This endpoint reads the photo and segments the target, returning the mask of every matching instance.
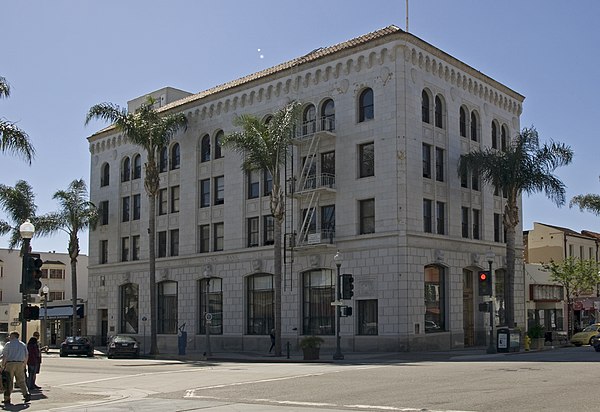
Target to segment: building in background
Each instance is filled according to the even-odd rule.
[[[273,219],[269,210],[270,176],[263,171],[243,173],[239,155],[221,149],[220,138],[234,129],[233,118],[246,112],[268,121],[270,115],[294,99],[303,103],[302,121],[298,126],[286,167],[287,188],[282,303],[282,338],[294,346],[303,335],[321,335],[326,349],[335,347],[334,311],[336,268],[333,258],[338,249],[342,255],[341,272],[354,275],[354,297],[343,303],[354,308],[352,316],[341,318],[342,350],[371,351],[431,350],[486,344],[489,315],[478,311],[477,271],[488,268],[486,254],[493,253],[492,265],[496,282],[496,324],[503,324],[505,247],[502,221],[505,199],[474,176],[457,176],[459,156],[474,149],[494,148],[501,151],[519,131],[523,96],[419,38],[392,26],[314,52],[194,95],[168,88],[151,93],[161,113],[185,112],[189,122],[187,130],[176,135],[160,155],[160,189],[157,206],[157,238],[158,342],[160,351],[177,351],[177,329],[186,324],[190,350],[205,351],[205,311],[211,315],[210,331],[213,351],[260,350],[269,347],[269,333],[273,326]],[[91,200],[102,209],[100,225],[90,233],[88,330],[100,343],[114,333],[131,333],[148,345],[150,311],[148,273],[148,205],[143,180],[144,151],[111,126],[88,137],[91,157]],[[515,319],[522,327],[525,323],[522,261],[518,261],[515,277]],[[138,97],[128,105],[131,111],[142,101]],[[516,257],[522,256],[520,241]]]
[[[68,253],[44,252],[32,251],[39,254],[43,262],[41,284],[48,287],[48,300],[45,304],[42,288],[39,295],[30,295],[30,304],[40,307],[40,320],[29,321],[27,331],[29,336],[35,331],[39,331],[45,344],[50,345],[59,345],[66,336],[73,334],[71,326],[72,314],[71,272],[70,259]],[[0,333],[6,333],[12,330],[21,331],[21,324],[19,316],[21,309],[22,296],[19,290],[22,274],[22,258],[16,249],[0,249]],[[79,334],[86,334],[85,305],[88,293],[88,257],[81,254],[78,258],[77,270],[78,292],[79,307],[76,314],[81,320]],[[44,320],[46,320],[47,334],[43,335]],[[47,305],[47,318],[44,310]]]

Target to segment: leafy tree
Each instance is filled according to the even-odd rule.
[[[151,315],[150,320],[150,327],[151,341],[150,354],[154,355],[158,354],[157,337],[157,320],[158,314],[157,301],[155,241],[156,211],[156,200],[159,187],[159,166],[157,162],[160,150],[165,147],[177,132],[187,128],[187,119],[183,113],[167,114],[160,113],[153,108],[155,100],[148,96],[147,101],[133,113],[128,113],[127,110],[111,103],[103,103],[95,105],[89,109],[85,122],[86,126],[93,119],[98,119],[113,123],[115,128],[127,136],[130,142],[142,148],[146,153],[144,184],[149,204],[149,228],[148,226],[150,302]]]
[[[68,251],[70,259],[73,315],[73,333],[76,334],[78,330],[77,319],[77,260],[80,251],[79,242],[79,232],[90,227],[94,227],[97,221],[98,214],[95,205],[88,200],[88,195],[86,183],[82,178],[71,182],[66,190],[60,190],[55,193],[53,198],[59,202],[60,208],[58,212],[52,213],[39,217],[39,222],[42,223],[40,229],[36,228],[36,233],[42,235],[46,235],[54,233],[58,231],[63,231],[67,233],[69,237]]]
[[[578,195],[572,198],[570,202],[570,207],[575,205],[579,207],[581,211],[587,210],[597,215],[600,215],[600,195],[594,194],[587,194],[585,195]]]
[[[556,282],[564,287],[568,309],[568,323],[570,326],[570,335],[573,335],[573,299],[594,290],[600,282],[600,275],[598,271],[598,264],[593,260],[585,260],[569,257],[559,263],[552,261],[547,264],[543,264],[544,268],[550,271],[552,281]]]
[[[35,150],[29,139],[28,135],[23,131],[17,127],[14,123],[0,117],[0,152],[11,152],[15,154],[20,155],[30,164],[35,154]],[[5,78],[0,76],[0,98],[10,96],[10,87]]]
[[[242,169],[245,171],[264,170],[271,174],[273,183],[270,198],[270,210],[275,222],[274,229],[274,280],[275,355],[280,357],[282,353],[281,340],[281,301],[282,267],[282,230],[285,214],[285,204],[284,200],[285,192],[282,180],[282,167],[285,162],[298,118],[301,103],[292,102],[273,114],[269,122],[265,123],[255,116],[247,114],[241,115],[234,120],[234,125],[239,127],[243,130],[225,136],[222,140],[223,147],[230,148],[240,153],[243,158]]]
[[[507,198],[503,216],[503,221],[506,232],[506,272],[505,283],[506,321],[509,326],[514,325],[514,293],[516,228],[520,221],[519,200],[523,192],[528,194],[542,192],[559,206],[565,203],[565,185],[553,172],[560,166],[568,165],[572,161],[573,153],[570,147],[560,143],[552,142],[548,144],[540,145],[537,131],[533,127],[523,129],[503,151],[491,148],[476,150],[461,156],[458,168],[459,177],[470,173],[481,177],[482,181],[494,187]]]

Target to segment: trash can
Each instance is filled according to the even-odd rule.
[[[520,329],[516,328],[499,328],[497,331],[497,352],[501,353],[512,352],[516,352],[520,351],[521,341],[521,333]]]

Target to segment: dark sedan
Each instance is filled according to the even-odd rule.
[[[140,350],[140,346],[136,339],[130,336],[124,335],[115,335],[110,338],[108,345],[107,357],[112,358],[117,356],[130,357],[139,357]]]
[[[63,357],[70,355],[85,355],[89,357],[94,357],[94,348],[93,344],[89,338],[85,337],[75,336],[77,337],[67,337],[61,345],[60,352],[60,356]]]

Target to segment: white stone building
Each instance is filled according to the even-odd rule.
[[[491,249],[497,285],[502,284],[505,249],[501,224],[504,200],[474,177],[456,175],[459,156],[475,148],[500,147],[519,131],[523,96],[413,35],[390,26],[196,94],[166,88],[153,93],[164,112],[184,112],[190,123],[162,154],[161,197],[157,205],[157,261],[159,350],[176,352],[178,327],[185,323],[189,341],[187,350],[205,351],[204,314],[208,309],[213,319],[210,328],[213,351],[268,350],[270,329],[273,325],[272,298],[272,226],[267,195],[271,181],[261,173],[243,174],[239,155],[220,149],[220,136],[233,130],[232,119],[245,112],[264,118],[294,99],[304,103],[304,114],[285,173],[288,184],[283,290],[282,338],[293,347],[303,335],[320,334],[325,338],[325,351],[335,347],[333,306],[336,269],[333,258],[338,249],[343,256],[340,272],[354,274],[354,297],[345,303],[353,308],[353,316],[341,318],[342,351],[389,351],[435,349],[485,344],[488,316],[478,311],[477,270],[489,268],[485,256]],[[91,200],[103,208],[103,224],[90,233],[90,306],[88,328],[101,342],[106,334],[130,333],[149,343],[148,210],[143,181],[144,152],[111,126],[88,137],[91,156]],[[525,325],[522,264],[518,261],[515,286],[516,321]],[[496,302],[502,310],[502,288],[497,288]],[[497,324],[502,323],[503,310],[497,311]],[[211,278],[207,308],[206,283]]]

